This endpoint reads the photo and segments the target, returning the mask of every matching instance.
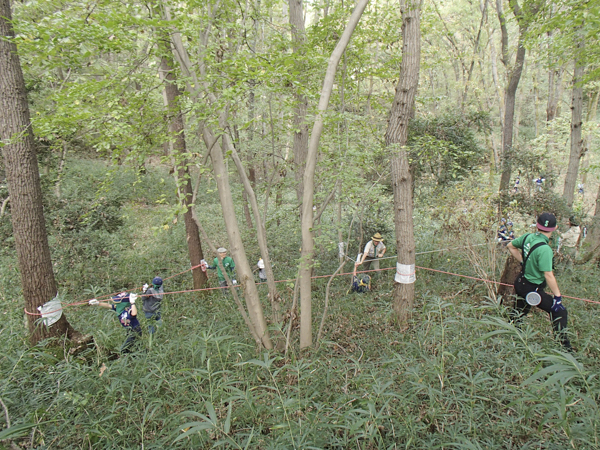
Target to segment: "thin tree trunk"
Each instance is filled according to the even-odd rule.
[[[293,109],[293,143],[294,171],[296,183],[296,190],[298,203],[302,202],[303,194],[303,174],[307,155],[309,138],[308,127],[306,120],[308,101],[305,95],[301,93],[298,87],[294,92],[295,105]],[[303,7],[302,0],[289,0],[289,20],[291,27],[293,51],[296,58],[296,66],[298,73],[303,74],[305,65],[303,62],[306,53],[304,47],[306,42]],[[297,81],[302,85],[305,80],[305,75],[296,76]]]
[[[45,225],[38,165],[24,80],[16,46],[13,41],[14,35],[11,23],[11,9],[9,0],[0,0],[0,100],[0,138],[3,143],[2,150],[9,194],[11,201],[11,219],[26,311],[38,314],[38,308],[54,298],[57,294],[57,286],[55,280]],[[64,336],[71,338],[76,334],[63,313],[57,322],[48,327],[38,323],[39,315],[27,315],[30,342],[34,345],[46,338]]]
[[[520,80],[524,65],[526,51],[524,43],[528,29],[526,19],[516,0],[512,0],[510,4],[519,25],[519,35],[515,63],[508,70],[509,75],[508,82],[505,92],[505,107],[502,140],[502,173],[499,188],[500,192],[506,192],[509,188],[512,167],[511,164],[513,157],[513,135],[516,94]],[[504,13],[502,9],[502,0],[497,0],[497,9],[502,31],[502,60],[508,68],[508,35]],[[529,14],[536,15],[538,6],[533,6]]]
[[[63,140],[62,145],[63,143],[63,148],[61,154],[61,158],[58,169],[57,174],[57,180],[55,184],[55,194],[57,198],[61,198],[61,186],[67,152],[68,147],[67,142]]]
[[[305,348],[312,345],[312,316],[311,293],[311,277],[314,253],[314,244],[312,231],[313,221],[314,178],[317,161],[319,140],[323,129],[324,123],[323,115],[327,108],[334,83],[336,70],[342,55],[346,48],[353,32],[369,0],[359,0],[339,41],[331,55],[324,80],[318,107],[318,113],[311,134],[303,180],[304,188],[302,206],[302,246],[300,266],[300,297],[301,303],[300,326],[300,348]]]
[[[183,117],[179,103],[180,94],[173,69],[170,46],[169,41],[161,40],[163,55],[161,59],[161,74],[164,84],[164,98],[168,116],[171,139],[169,143],[177,172],[177,179],[178,189],[181,201],[185,207],[184,218],[188,251],[192,272],[194,289],[200,289],[207,284],[207,275],[200,269],[200,264],[204,257],[197,225],[192,216],[191,203],[193,196],[193,189],[186,156],[186,146]]]
[[[241,237],[235,213],[235,206],[229,184],[229,178],[224,159],[222,149],[209,129],[204,125],[202,136],[207,148],[212,148],[210,153],[222,208],[224,220],[233,259],[236,263],[236,269],[239,281],[243,291],[250,319],[256,333],[260,338],[263,346],[267,349],[273,348],[254,279],[252,270],[249,265]]]
[[[268,249],[265,224],[261,218],[257,200],[249,178],[246,174],[241,160],[234,146],[228,140],[228,136],[224,137],[226,152],[230,153],[237,169],[254,214],[254,218],[257,224],[256,230],[258,243],[265,266],[269,296],[271,302],[273,322],[279,326],[281,320],[279,300],[280,300],[276,286]]]
[[[580,160],[583,155],[582,126],[583,108],[583,87],[581,82],[585,67],[577,58],[574,63],[574,68],[572,98],[572,103],[571,134],[570,138],[571,142],[570,149],[569,162],[565,179],[563,193],[563,197],[569,207],[572,207],[573,203],[579,168]],[[581,49],[583,44],[577,46]]]
[[[471,80],[475,62],[476,57],[479,51],[479,45],[482,29],[485,21],[487,10],[488,0],[484,0],[484,4],[482,9],[482,13],[478,31],[474,45],[472,59],[469,68],[461,103],[461,110],[463,113],[467,101],[468,91]]]
[[[413,190],[409,159],[406,147],[409,121],[414,116],[414,107],[419,78],[421,42],[420,19],[420,0],[401,0],[400,6],[402,17],[402,60],[400,70],[400,76],[390,114],[385,140],[387,146],[392,146],[396,153],[391,162],[391,173],[394,196],[394,210],[398,267],[401,278],[397,274],[394,285],[394,310],[400,324],[406,323],[413,308],[414,300],[414,283],[415,249],[413,221]]]

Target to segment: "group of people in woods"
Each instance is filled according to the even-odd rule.
[[[93,306],[98,306],[109,309],[115,312],[120,323],[127,330],[127,336],[121,347],[121,353],[131,353],[137,340],[142,334],[142,328],[138,318],[137,299],[142,297],[142,309],[145,319],[149,321],[148,330],[151,335],[162,325],[161,308],[164,293],[162,277],[154,277],[150,285],[146,283],[142,289],[142,294],[137,294],[133,292],[122,292],[107,300],[92,299],[88,303]],[[222,269],[222,267],[234,286],[238,283],[235,278],[235,261],[227,255],[227,250],[221,247],[217,250],[218,256],[214,260],[213,265],[208,265],[203,259],[202,263],[203,269],[217,270],[217,276],[220,287],[226,287],[228,283]],[[262,259],[258,263],[260,280],[267,280]]]
[[[138,312],[136,302],[139,296],[138,294],[131,292],[123,292],[107,300],[100,301],[96,299],[89,300],[89,304],[93,306],[99,306],[115,311],[120,322],[127,332],[126,340],[121,347],[121,353],[127,353],[131,352],[137,339],[142,335],[142,328],[138,318]],[[150,321],[148,328],[150,334],[154,334],[157,328],[162,325],[161,312],[161,306],[164,294],[163,281],[159,276],[152,279],[152,288],[146,282],[142,289],[142,308],[145,318]]]
[[[566,333],[568,316],[567,308],[562,304],[562,296],[553,272],[553,250],[549,244],[551,235],[557,228],[557,220],[553,214],[545,212],[538,216],[536,224],[537,231],[515,238],[511,222],[502,218],[498,232],[498,241],[506,244],[509,251],[523,266],[514,283],[517,298],[515,307],[511,314],[513,321],[519,326],[532,307],[536,306],[549,314],[554,332],[566,350],[574,351]],[[150,321],[148,328],[150,335],[161,325],[161,303],[164,295],[163,280],[156,276],[152,281],[152,286],[145,284],[140,295],[135,293],[123,292],[106,301],[90,300],[89,305],[97,305],[115,311],[121,324],[127,331],[127,336],[121,348],[121,353],[129,353],[142,333],[142,328],[138,319],[137,300],[141,295],[145,318]],[[355,263],[351,290],[358,292],[367,292],[370,288],[370,276],[357,276],[357,268],[363,264],[365,270],[379,270],[379,259],[383,257],[387,250],[381,233],[375,233],[367,243]],[[217,250],[218,255],[211,266],[202,260],[202,269],[216,270],[220,288],[228,287],[228,278],[234,286],[238,283],[235,278],[235,262],[227,253],[226,249],[222,247]],[[581,229],[573,216],[569,221],[570,229],[561,235],[559,250],[563,248],[569,250],[577,246]],[[260,258],[257,264],[260,282],[266,281],[265,264]],[[547,286],[552,294],[544,292]]]

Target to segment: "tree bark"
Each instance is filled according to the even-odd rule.
[[[502,8],[502,0],[497,0],[497,10],[502,32],[502,60],[508,70],[508,82],[505,90],[504,115],[504,120],[502,132],[502,172],[499,189],[502,193],[509,189],[511,173],[511,164],[513,157],[513,143],[514,119],[516,96],[517,89],[519,84],[525,60],[526,50],[524,43],[528,28],[527,21],[516,0],[511,0],[510,4],[519,25],[519,35],[515,60],[514,64],[510,67],[508,61],[508,34],[505,17]],[[535,5],[529,13],[534,14],[538,13]]]
[[[238,277],[246,302],[250,319],[256,333],[260,338],[265,349],[272,349],[273,345],[269,334],[252,271],[249,265],[241,237],[235,212],[235,207],[230,189],[228,173],[225,164],[221,147],[209,129],[204,125],[202,135],[207,148],[211,148],[210,155],[212,162],[216,181],[223,213],[224,220],[233,259],[236,263],[236,269]]]
[[[301,222],[302,243],[300,267],[300,297],[301,303],[300,326],[300,348],[305,348],[312,345],[312,316],[311,293],[311,278],[314,254],[314,244],[312,231],[313,221],[314,178],[317,161],[319,140],[324,126],[323,115],[327,108],[335,79],[336,70],[342,55],[345,50],[367,4],[369,0],[359,0],[340,39],[331,55],[324,80],[318,107],[318,113],[311,134],[303,180],[303,194]]]
[[[600,184],[599,186],[596,198],[595,214],[589,227],[587,236],[582,246],[582,254],[581,262],[584,263],[600,254]]]
[[[414,115],[414,105],[419,79],[421,42],[420,19],[420,0],[402,0],[400,4],[402,19],[402,36],[403,42],[400,75],[394,100],[392,105],[385,138],[386,146],[392,146],[397,153],[391,160],[391,173],[394,196],[394,208],[396,239],[396,244],[399,264],[406,265],[414,268],[415,260],[415,248],[413,222],[413,201],[412,178],[406,145],[408,136],[408,127],[409,121]],[[395,313],[400,324],[406,323],[412,310],[414,302],[414,282],[404,283],[395,282],[393,295]]]
[[[570,144],[570,149],[569,162],[565,179],[563,193],[563,197],[569,207],[572,207],[573,203],[579,168],[580,161],[583,154],[582,127],[583,107],[583,87],[581,82],[585,67],[580,60],[575,59],[574,68],[571,111],[572,109]],[[583,45],[579,45],[580,49]]]
[[[0,138],[3,143],[2,151],[11,205],[11,218],[26,310],[32,313],[38,313],[37,308],[55,297],[57,292],[44,218],[39,170],[24,80],[16,46],[12,41],[14,34],[11,23],[11,9],[9,0],[0,0]],[[27,322],[30,335],[30,341],[34,346],[42,339],[61,336],[74,337],[75,333],[63,313],[60,319],[49,328],[37,322],[40,316],[27,314]]]
[[[296,184],[296,190],[298,203],[302,202],[303,194],[303,179],[305,164],[307,156],[309,139],[308,126],[306,119],[308,104],[307,96],[301,93],[304,77],[306,76],[302,75],[296,78],[300,86],[295,88],[294,95],[295,105],[293,109],[293,147],[294,169]],[[289,0],[289,20],[291,28],[293,52],[296,58],[296,65],[299,73],[303,75],[305,63],[302,62],[305,57],[305,52],[304,47],[306,43],[304,20],[303,5],[302,0]]]
[[[259,247],[263,261],[264,261],[270,300],[272,308],[272,318],[274,323],[279,325],[281,321],[280,308],[279,302],[280,300],[276,286],[268,249],[265,223],[261,217],[256,196],[251,184],[250,178],[246,174],[241,160],[234,146],[228,141],[227,134],[224,137],[227,152],[230,153],[235,164],[244,187],[244,191],[249,199],[257,226],[256,229]]]
[[[180,92],[177,86],[171,55],[171,47],[168,40],[161,40],[163,55],[161,59],[161,74],[164,84],[164,96],[169,122],[169,130],[171,137],[169,144],[171,152],[177,171],[177,182],[181,202],[185,206],[184,219],[186,231],[186,240],[188,248],[188,253],[192,270],[193,283],[194,289],[200,289],[206,285],[207,277],[200,267],[200,263],[204,257],[197,225],[193,218],[191,203],[193,196],[193,189],[186,156],[186,143],[183,116],[179,103]]]

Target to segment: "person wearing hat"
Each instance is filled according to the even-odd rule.
[[[267,281],[266,271],[264,262],[262,258],[260,258],[257,263],[258,273],[260,282],[263,283]]]
[[[570,228],[565,233],[560,233],[560,239],[558,248],[557,253],[562,253],[571,258],[576,256],[577,249],[580,237],[581,231],[580,227],[577,220],[573,215],[569,219],[569,224]]]
[[[237,285],[237,281],[235,279],[235,265],[234,261],[231,257],[227,256],[227,249],[221,247],[217,249],[218,257],[214,258],[214,265],[206,267],[212,270],[216,269],[220,287],[227,287],[227,282],[219,264],[220,259],[225,270],[233,285]]]
[[[371,263],[373,263],[373,267],[375,270],[379,270],[379,262],[378,258],[381,258],[385,255],[386,247],[383,243],[383,239],[380,233],[375,233],[372,238],[365,246],[364,251],[360,260],[355,263],[356,267],[364,263],[364,269],[368,271],[371,267]]]
[[[143,289],[143,311],[146,319],[156,321],[156,327],[152,324],[148,326],[150,334],[154,334],[155,330],[162,325],[161,314],[161,303],[164,295],[163,282],[162,277],[155,277],[152,281],[152,287],[149,287],[148,284],[144,284]]]
[[[121,348],[121,353],[130,353],[137,338],[141,336],[142,332],[141,326],[137,317],[137,313],[136,300],[138,296],[134,293],[123,292],[105,301],[100,301],[93,299],[88,302],[91,305],[97,305],[115,311],[121,324],[127,331],[127,337]]]
[[[538,232],[526,234],[508,243],[507,247],[512,255],[524,266],[514,283],[517,299],[514,314],[516,323],[521,321],[523,317],[529,313],[532,305],[536,306],[549,314],[551,319],[553,328],[565,349],[572,351],[572,347],[566,333],[568,313],[562,302],[561,294],[555,277],[553,273],[553,251],[549,244],[550,237],[557,226],[556,218],[553,214],[545,212],[538,217],[536,225]],[[546,286],[551,290],[552,295],[543,291]]]

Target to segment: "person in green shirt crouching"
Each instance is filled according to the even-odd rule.
[[[538,232],[524,235],[508,243],[507,247],[512,255],[523,264],[522,270],[515,281],[514,286],[517,297],[515,312],[515,321],[519,322],[531,310],[531,306],[535,306],[549,313],[554,331],[559,338],[564,348],[569,351],[574,351],[566,334],[568,315],[567,310],[563,304],[559,287],[553,272],[553,251],[548,243],[553,231],[557,228],[556,218],[553,214],[545,212],[538,217],[536,225]],[[547,285],[553,295],[548,294],[543,290]]]
[[[214,264],[207,267],[208,269],[217,270],[217,275],[219,282],[219,287],[227,287],[228,285],[224,275],[219,264],[219,260],[221,260],[223,267],[227,274],[233,285],[237,284],[235,277],[235,263],[233,259],[227,255],[227,251],[224,247],[217,248],[218,257],[214,258]]]

